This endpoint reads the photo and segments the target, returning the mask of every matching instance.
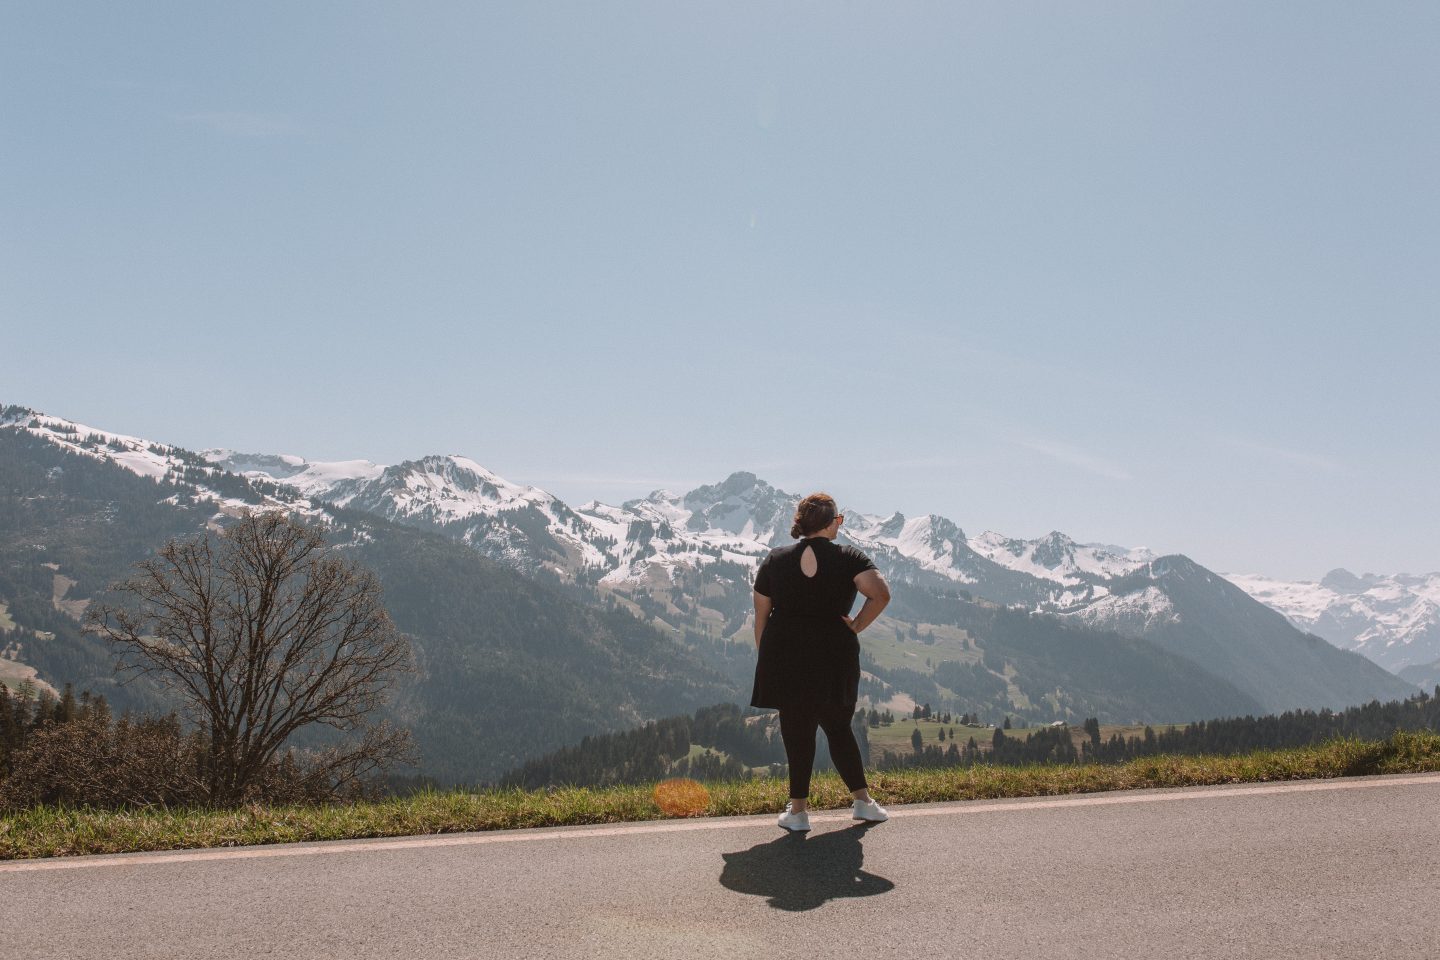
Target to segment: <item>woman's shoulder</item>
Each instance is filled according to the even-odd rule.
[[[794,544],[784,544],[773,547],[762,557],[762,562],[782,557],[786,554],[794,552],[800,544],[799,540]]]
[[[870,569],[876,569],[876,565],[873,560],[865,551],[850,543],[837,544],[840,555],[846,558],[850,568],[855,574]]]

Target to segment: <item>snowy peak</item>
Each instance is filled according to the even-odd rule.
[[[347,497],[336,496],[337,490],[361,481],[374,479],[382,473],[384,468],[366,460],[326,462],[308,461],[298,456],[249,453],[241,453],[224,449],[208,449],[202,455],[216,466],[254,480],[263,480],[290,486],[305,496],[341,502]]]
[[[626,501],[618,508],[602,504],[598,501],[592,501],[583,508],[581,512],[592,512],[590,510],[617,511],[657,522],[667,522],[684,526],[691,514],[684,504],[684,496],[665,490],[657,490],[645,497]]]
[[[902,513],[896,511],[893,515],[876,525],[874,529],[874,535],[878,538],[894,539],[900,537],[904,530],[906,519]]]
[[[1251,574],[1226,574],[1227,578],[1258,600],[1281,613],[1298,628],[1317,635],[1342,648],[1354,650],[1396,673],[1407,666],[1424,665],[1440,660],[1440,573],[1380,575],[1368,573],[1360,575],[1336,568],[1319,581],[1288,581]]]
[[[673,583],[682,572],[724,561],[725,578],[743,580],[770,548],[787,542],[797,497],[777,488],[749,471],[736,471],[717,483],[700,485],[682,494],[662,489],[615,506],[592,500],[575,510],[540,488],[511,482],[461,454],[431,455],[385,467],[366,460],[310,461],[298,456],[214,449],[198,455],[99,432],[89,447],[114,442],[106,456],[135,470],[160,475],[175,467],[238,475],[308,507],[311,500],[372,512],[390,519],[434,527],[524,571],[545,567],[567,576],[610,582]],[[1031,542],[988,533],[969,540],[960,525],[941,515],[871,515],[850,511],[840,536],[872,554],[886,576],[904,582],[942,587],[961,583],[981,596],[1038,607],[1072,609],[1106,594],[1103,582],[1154,559],[1147,551],[1079,544],[1057,531]],[[5,422],[44,425],[49,419],[30,411],[6,407]],[[57,420],[46,429],[61,443],[89,432]]]
[[[151,442],[141,438],[105,431],[62,418],[46,415],[25,407],[6,407],[0,414],[0,427],[7,427],[27,433],[76,454],[113,463],[141,476],[162,479],[182,472],[187,465],[193,465],[196,458],[185,451]]]
[[[1055,570],[1062,567],[1075,567],[1075,542],[1058,531],[1053,531],[1037,541],[1031,550],[1031,557],[1034,562],[1048,569]]]
[[[200,453],[206,460],[228,471],[244,475],[253,474],[269,479],[284,480],[303,472],[309,466],[305,460],[297,456],[250,453],[244,453],[222,448],[210,448]]]
[[[1102,544],[1080,544],[1057,530],[1034,540],[1011,539],[990,530],[968,541],[971,549],[1001,566],[1042,579],[1068,586],[1126,575],[1155,560],[1155,555],[1146,548],[1125,548]]]
[[[425,515],[439,522],[453,522],[477,515],[491,515],[498,511],[554,503],[554,498],[535,487],[511,483],[471,459],[458,455],[432,455],[386,467],[367,460],[331,461],[309,461],[292,455],[242,454],[226,450],[209,450],[204,455],[214,464],[249,477],[289,485],[304,494],[329,500],[343,506],[358,505],[357,499],[372,509],[382,500],[388,500],[393,515]]]
[[[1357,576],[1349,571],[1342,568],[1336,568],[1325,575],[1321,580],[1319,585],[1335,593],[1342,594],[1355,594],[1364,593],[1371,586],[1379,582],[1383,579],[1372,574]]]
[[[139,476],[183,488],[186,494],[205,501],[212,501],[223,513],[272,504],[313,516],[316,511],[309,502],[280,488],[244,482],[227,469],[211,462],[204,456],[182,448],[104,430],[23,407],[0,407],[0,429],[13,430],[44,441],[69,453],[107,463]]]
[[[737,471],[718,484],[700,486],[685,494],[682,504],[689,513],[685,528],[694,532],[713,530],[767,543],[777,543],[788,537],[788,531],[798,499],[777,489],[749,472]]]
[[[893,554],[892,562],[907,559],[923,570],[940,575],[949,580],[969,584],[975,581],[973,555],[959,526],[947,518],[934,514],[909,518],[898,512],[886,517],[855,515],[847,518],[841,531],[859,547],[873,551]]]
[[[425,457],[386,468],[374,482],[371,494],[383,489],[392,497],[400,513],[426,513],[445,522],[451,522],[477,515],[491,515],[495,512],[537,506],[548,509],[558,502],[554,497],[535,487],[518,485],[500,477],[469,458],[457,455]]]

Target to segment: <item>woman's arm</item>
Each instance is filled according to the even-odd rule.
[[[754,629],[755,643],[758,650],[765,624],[770,614],[773,604],[772,598],[752,590],[755,613],[755,622]]]
[[[890,600],[890,593],[886,582],[877,570],[871,569],[858,573],[854,579],[857,590],[867,598],[859,612],[853,619],[848,616],[842,617],[857,634],[875,620]]]

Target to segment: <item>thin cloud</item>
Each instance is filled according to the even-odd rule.
[[[267,138],[291,136],[304,132],[304,128],[295,118],[282,114],[236,111],[201,111],[174,115],[176,120],[201,127],[224,136],[243,138]]]
[[[903,469],[908,470],[931,468],[954,468],[962,466],[965,461],[955,456],[921,456],[909,458],[886,459],[882,458],[869,462],[860,462],[846,467],[848,472],[868,473],[875,472],[890,472]]]
[[[1116,464],[1078,448],[1061,442],[1028,439],[1013,441],[1018,445],[1060,462],[1108,479],[1127,481],[1133,479],[1131,473],[1121,465]]]
[[[1329,473],[1341,473],[1344,469],[1344,465],[1330,456],[1294,449],[1232,436],[1223,436],[1218,438],[1219,442],[1237,449],[1258,453],[1269,458],[1311,470],[1318,470]]]

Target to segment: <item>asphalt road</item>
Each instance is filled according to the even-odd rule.
[[[804,837],[779,830],[774,815],[20,862],[0,863],[0,957],[11,958],[487,958],[866,958],[1258,958],[1440,957],[1440,816],[1440,774],[1106,794],[1044,799],[894,806],[887,824],[855,825],[844,811],[812,813],[813,832]]]

